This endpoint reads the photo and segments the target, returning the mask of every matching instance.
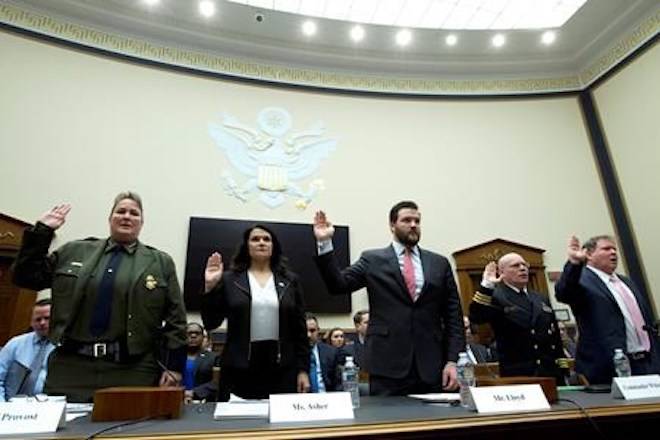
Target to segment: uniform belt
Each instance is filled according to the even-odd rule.
[[[628,356],[631,360],[635,360],[635,361],[648,359],[650,357],[650,353],[646,351],[640,351],[642,352],[629,353]]]
[[[86,343],[74,341],[68,341],[61,346],[66,352],[73,353],[84,356],[99,359],[112,360],[110,361],[120,362],[122,358],[121,344],[117,341],[113,342],[108,342]]]

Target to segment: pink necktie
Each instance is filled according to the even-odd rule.
[[[414,302],[416,295],[416,284],[415,273],[410,250],[406,248],[404,252],[404,257],[403,274],[405,283],[409,293]]]
[[[614,287],[623,301],[631,318],[640,342],[645,352],[650,350],[650,342],[648,334],[644,329],[644,321],[638,304],[632,293],[618,277],[611,277],[611,280]]]

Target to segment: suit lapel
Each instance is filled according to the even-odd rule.
[[[398,257],[394,248],[392,245],[385,249],[385,253],[387,254],[388,268],[394,275],[395,279],[399,285],[401,294],[411,301],[412,301],[408,292],[399,264]]]
[[[424,282],[420,294],[420,296],[424,294],[426,289],[429,284],[430,280],[431,266],[431,255],[429,252],[422,250],[418,245],[418,249],[420,253],[420,257],[421,261],[423,274],[424,278]]]
[[[290,284],[290,281],[286,278],[281,275],[277,274],[274,274],[274,282],[276,291],[279,299],[282,297],[288,288]]]
[[[237,273],[234,280],[234,285],[242,292],[250,298],[251,298],[251,294],[249,286],[248,271],[242,271],[244,272]]]
[[[590,269],[586,267],[583,270],[583,276],[585,277],[585,281],[607,298],[619,309],[619,305],[613,295],[609,289],[597,274]]]

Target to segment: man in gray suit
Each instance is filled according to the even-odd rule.
[[[314,232],[318,245],[317,264],[330,293],[341,295],[366,287],[369,300],[369,322],[366,341],[366,368],[370,375],[370,394],[375,395],[400,395],[457,389],[456,362],[459,352],[465,349],[461,306],[451,267],[447,259],[441,255],[422,249],[417,245],[421,234],[421,215],[416,204],[410,200],[395,204],[390,211],[389,224],[392,235],[392,243],[383,248],[365,251],[357,262],[342,270],[339,266],[332,250],[332,239],[334,228],[323,211],[317,212],[314,219]]]

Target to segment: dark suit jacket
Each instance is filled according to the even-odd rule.
[[[476,359],[477,363],[484,363],[491,362],[489,353],[487,347],[481,344],[469,343],[469,346]]]
[[[616,301],[608,288],[592,270],[567,262],[560,278],[555,286],[556,298],[560,301],[570,305],[578,325],[578,338],[576,356],[576,371],[582,374],[592,383],[609,383],[615,374],[612,359],[615,348],[627,349],[624,317]],[[647,326],[652,326],[652,313],[648,301],[639,291],[631,280],[624,276],[618,275],[634,294]],[[655,336],[651,334],[651,357],[652,365],[656,373],[660,373],[657,342]]]
[[[193,398],[197,400],[205,399],[208,401],[215,401],[216,399],[218,389],[217,384],[213,383],[213,367],[218,353],[206,352],[202,352],[195,358],[194,367],[194,379]]]
[[[321,375],[322,375],[326,391],[336,391],[340,381],[339,378],[339,372],[338,368],[339,362],[339,351],[334,347],[319,341],[317,345],[319,353],[319,357],[321,368]]]
[[[529,290],[527,296],[515,291],[502,282],[493,290],[480,287],[480,292],[490,298],[490,304],[481,302],[477,293],[469,307],[471,321],[475,323],[489,323],[493,328],[497,345],[499,360],[499,368],[501,376],[552,376],[563,380],[563,375],[554,360],[563,357],[561,339],[553,311],[547,297]]]
[[[221,365],[237,368],[247,368],[250,350],[250,325],[251,297],[247,272],[225,271],[220,282],[214,289],[201,297],[201,314],[204,325],[207,329],[215,329],[227,318],[227,341],[222,354]],[[297,276],[290,272],[283,274],[274,274],[274,280],[279,302],[279,356],[281,366],[294,368],[299,372],[307,372],[309,368],[309,346],[304,311],[303,294]]]
[[[394,249],[391,245],[384,248],[364,252],[356,263],[343,270],[339,268],[334,251],[317,257],[317,264],[330,293],[339,295],[348,294],[363,287],[367,288],[369,302],[370,322],[367,330],[365,368],[370,374],[391,378],[404,378],[410,372],[414,361],[421,379],[428,384],[435,385],[441,381],[441,372],[447,361],[456,361],[459,353],[465,346],[461,306],[450,264],[445,257],[421,249],[421,260],[425,279],[421,293],[416,302],[412,300],[407,290]]]

